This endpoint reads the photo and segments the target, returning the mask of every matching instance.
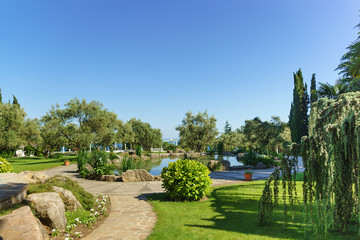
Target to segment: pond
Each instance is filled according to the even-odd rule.
[[[168,166],[169,163],[174,162],[180,158],[172,158],[174,159],[168,158],[164,158],[162,159],[158,159],[144,160],[139,162],[139,164],[138,168],[147,170],[150,174],[155,175],[160,175],[163,168]],[[231,166],[239,166],[243,165],[242,163],[237,160],[235,156],[221,156],[215,155],[213,156],[201,157],[201,161],[204,162],[211,160],[227,160],[229,161]]]

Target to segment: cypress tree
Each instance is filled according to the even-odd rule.
[[[289,118],[289,124],[291,131],[291,137],[293,142],[300,142],[302,136],[307,135],[308,125],[308,109],[309,97],[307,91],[307,84],[304,85],[301,69],[300,69],[294,74],[294,82],[293,101],[291,107]]]
[[[318,99],[318,95],[316,89],[316,85],[315,72],[312,76],[310,90],[310,103],[316,102]]]
[[[15,95],[13,95],[13,103],[11,104],[16,105],[18,105],[20,108],[20,103],[19,105],[17,98],[16,99]]]
[[[2,97],[1,88],[0,91],[0,104],[2,104]]]

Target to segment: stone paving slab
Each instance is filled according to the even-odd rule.
[[[26,192],[28,188],[28,183],[26,179],[22,176],[19,175],[15,173],[0,173],[0,209],[7,208],[13,205],[14,204],[22,202],[23,198],[26,196]]]
[[[83,239],[88,240],[111,240],[118,239],[141,240],[145,239],[150,235],[151,231],[155,225],[156,219],[156,215],[150,204],[143,199],[132,196],[128,196],[110,195],[111,203],[111,213],[102,225]]]

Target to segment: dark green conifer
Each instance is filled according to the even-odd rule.
[[[310,90],[310,103],[316,102],[318,98],[318,96],[316,88],[316,85],[315,72],[312,76]]]

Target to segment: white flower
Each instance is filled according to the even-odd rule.
[[[52,232],[55,232],[56,230],[57,229],[52,229]]]
[[[95,211],[93,210],[95,209],[90,209],[91,212]]]

